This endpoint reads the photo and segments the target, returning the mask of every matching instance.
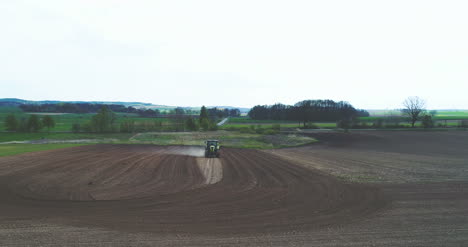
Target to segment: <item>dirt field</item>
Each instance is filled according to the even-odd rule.
[[[220,160],[202,158],[203,150],[196,147],[163,147],[147,145],[93,145],[0,158],[0,246],[44,245],[151,246],[434,246],[462,246],[468,243],[468,141],[468,132],[359,132],[349,134],[323,133],[313,135],[323,143],[296,148],[267,151],[224,149]],[[367,183],[352,183],[348,181],[371,182]]]
[[[309,135],[320,140],[321,144],[294,148],[289,148],[269,151],[274,154],[298,164],[323,171],[348,180],[362,182],[406,183],[411,182],[433,182],[468,181],[468,131],[448,131],[436,132],[414,131],[354,131],[350,133],[309,133]]]

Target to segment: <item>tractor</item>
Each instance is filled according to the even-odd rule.
[[[220,154],[220,148],[219,141],[217,140],[208,140],[204,142],[206,143],[205,150],[205,157],[208,158],[215,158],[213,157],[219,158]]]

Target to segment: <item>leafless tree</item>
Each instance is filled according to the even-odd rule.
[[[425,111],[425,106],[426,104],[424,100],[416,96],[412,97],[408,97],[403,103],[404,108],[400,111],[406,116],[409,117],[411,124],[412,127],[414,127],[416,121],[420,119]]]

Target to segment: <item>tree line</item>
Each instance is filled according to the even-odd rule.
[[[22,118],[18,119],[12,114],[8,114],[5,120],[5,128],[7,131],[26,132],[38,132],[45,127],[48,131],[55,126],[55,122],[52,117],[47,115],[41,118],[36,115],[31,115],[27,118]]]
[[[292,105],[277,104],[271,105],[259,105],[255,106],[249,111],[248,115],[251,119],[260,120],[278,120],[297,121],[303,123],[305,125],[310,122],[319,121],[332,121],[336,122],[340,121],[344,123],[352,121],[355,117],[366,117],[370,115],[367,111],[354,108],[351,104],[342,101],[338,102],[331,100],[304,100]]]
[[[142,117],[158,117],[162,115],[192,115],[199,114],[199,110],[190,109],[179,107],[162,112],[157,109],[137,108],[130,106],[127,107],[123,105],[109,104],[78,103],[58,103],[56,104],[50,103],[44,104],[22,104],[18,106],[25,112],[36,112],[59,113],[75,113],[79,114],[88,113],[97,113],[104,106],[113,112],[124,113],[135,113]],[[215,107],[207,110],[210,116],[222,117],[235,116],[240,116],[240,109],[220,109]]]
[[[170,115],[165,121],[165,125],[161,120],[150,120],[136,121],[131,119],[119,122],[117,114],[111,110],[108,105],[101,105],[101,107],[97,112],[89,121],[81,123],[73,123],[71,131],[76,133],[81,132],[99,133],[128,132],[126,133],[145,131],[184,131],[188,130],[193,131],[199,130],[206,131],[217,129],[218,115],[223,117],[227,114],[238,114],[238,111],[232,110],[227,111],[218,109],[208,109],[204,106],[201,108],[199,116],[186,115],[179,109],[174,109],[175,114]],[[46,127],[48,131],[55,126],[54,118],[48,115],[42,117],[32,114],[27,117],[18,118],[13,114],[9,114],[5,120],[5,128],[7,131],[22,132],[38,132]]]
[[[160,130],[169,131],[208,131],[217,130],[218,126],[217,127],[218,116],[224,116],[225,111],[220,111],[224,114],[215,114],[220,112],[218,111],[209,109],[202,105],[199,116],[188,115],[178,114],[171,115],[167,120],[171,123],[168,125],[164,125],[159,121],[137,121],[131,120],[123,121],[120,125],[120,132],[125,132],[129,133],[145,131],[162,131]]]
[[[220,109],[216,107],[207,109],[206,108],[208,116],[214,118],[237,117],[241,116],[240,115],[240,110],[238,109],[226,109],[228,108]]]
[[[160,113],[160,111],[156,109],[148,109],[144,108],[140,109],[131,106],[127,107],[123,105],[109,104],[103,104],[81,103],[62,103],[54,104],[49,103],[45,104],[22,104],[18,106],[25,112],[37,112],[60,113],[75,113],[79,114],[88,113],[96,113],[104,106],[110,110],[114,112],[129,113],[135,113],[143,117],[157,117]]]

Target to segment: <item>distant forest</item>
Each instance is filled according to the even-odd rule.
[[[342,101],[338,102],[331,100],[304,100],[292,105],[277,104],[269,106],[267,105],[258,105],[253,107],[248,114],[251,119],[260,120],[285,120],[303,122],[304,124],[315,121],[350,121],[354,118],[359,117],[368,117],[369,113],[365,110],[355,109],[351,104]]]
[[[18,106],[25,112],[39,112],[62,113],[76,113],[80,114],[85,113],[97,113],[104,105],[113,112],[126,113],[135,113],[142,117],[157,117],[163,115],[158,109],[136,108],[131,106],[127,107],[123,105],[109,104],[76,103],[60,103],[56,104],[50,103],[45,104],[22,104]],[[240,109],[220,109],[215,107],[215,108],[206,109],[210,117],[216,117],[220,118],[230,116],[240,116]],[[199,114],[199,111],[190,109],[186,109],[181,107],[176,108],[163,113],[166,115],[168,114],[173,115],[195,115]]]
[[[147,109],[138,109],[131,106],[127,107],[123,105],[107,104],[78,103],[62,103],[56,104],[50,103],[52,104],[22,104],[18,106],[25,112],[40,112],[63,113],[96,113],[104,106],[109,107],[107,108],[114,112],[129,113],[135,113],[141,116],[146,117],[155,117],[160,114],[159,110]]]

